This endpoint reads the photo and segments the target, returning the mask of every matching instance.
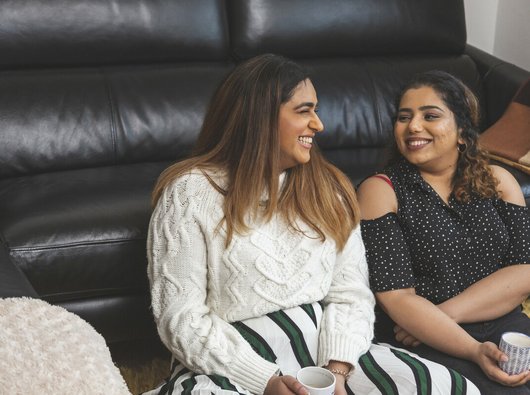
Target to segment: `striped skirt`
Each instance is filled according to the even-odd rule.
[[[426,394],[452,395],[465,394],[480,394],[477,388],[464,377],[452,369],[424,359],[405,350],[381,344],[373,344],[367,353],[362,356],[353,374],[348,381],[346,390],[348,394]],[[295,376],[299,369],[306,366],[314,366],[317,359],[318,339],[322,314],[322,306],[318,303],[313,303],[238,322],[232,324],[260,356],[280,366],[281,374]],[[174,359],[171,365],[170,376],[164,383],[143,395],[226,395],[245,394],[252,395],[249,391],[227,378],[216,375],[206,375],[190,371]]]

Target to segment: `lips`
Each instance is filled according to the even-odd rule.
[[[300,136],[299,135],[298,140],[301,144],[303,146],[307,148],[311,148],[313,140],[313,137],[307,136]]]
[[[419,138],[410,138],[405,141],[407,148],[408,148],[412,150],[417,150],[422,148],[432,142],[432,140],[431,139]]]

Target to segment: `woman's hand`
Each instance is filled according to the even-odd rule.
[[[334,375],[336,379],[335,391],[334,395],[347,395],[346,388],[345,389],[346,384],[346,380],[344,376],[339,374],[334,374]]]
[[[474,360],[481,368],[489,379],[506,386],[514,387],[522,385],[530,381],[530,372],[527,371],[517,375],[509,375],[500,369],[498,362],[508,357],[492,342],[483,342],[485,343],[480,343],[474,355]]]
[[[298,381],[292,376],[287,375],[285,376],[274,376],[270,378],[264,391],[264,395],[309,395],[309,393],[305,387]]]
[[[335,391],[335,395],[347,395],[346,388],[346,377],[342,374],[332,372],[336,379]],[[336,370],[347,373],[347,372],[351,372],[353,368],[351,364],[345,362],[330,360],[328,364],[325,368],[332,370]]]
[[[403,343],[404,345],[409,346],[415,347],[421,344],[421,342],[405,330],[404,329],[397,325],[396,325],[393,330],[395,335],[395,339],[399,342]]]

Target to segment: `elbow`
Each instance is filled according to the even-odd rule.
[[[377,303],[385,313],[392,317],[394,315],[398,312],[406,308],[407,301],[412,297],[416,297],[415,288],[409,288],[407,289],[403,289],[378,292],[375,294]]]
[[[385,303],[385,300],[381,300],[376,294],[376,301],[378,306],[387,314],[389,314],[389,307],[388,303]]]

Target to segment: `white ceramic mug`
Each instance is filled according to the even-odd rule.
[[[296,376],[297,380],[309,391],[310,395],[333,395],[335,392],[335,388],[336,380],[334,375],[329,370],[319,367],[306,367],[299,370]]]
[[[498,363],[501,369],[510,375],[518,374],[530,370],[530,337],[522,333],[514,332],[507,332],[502,335],[499,347],[508,357],[508,361]]]

